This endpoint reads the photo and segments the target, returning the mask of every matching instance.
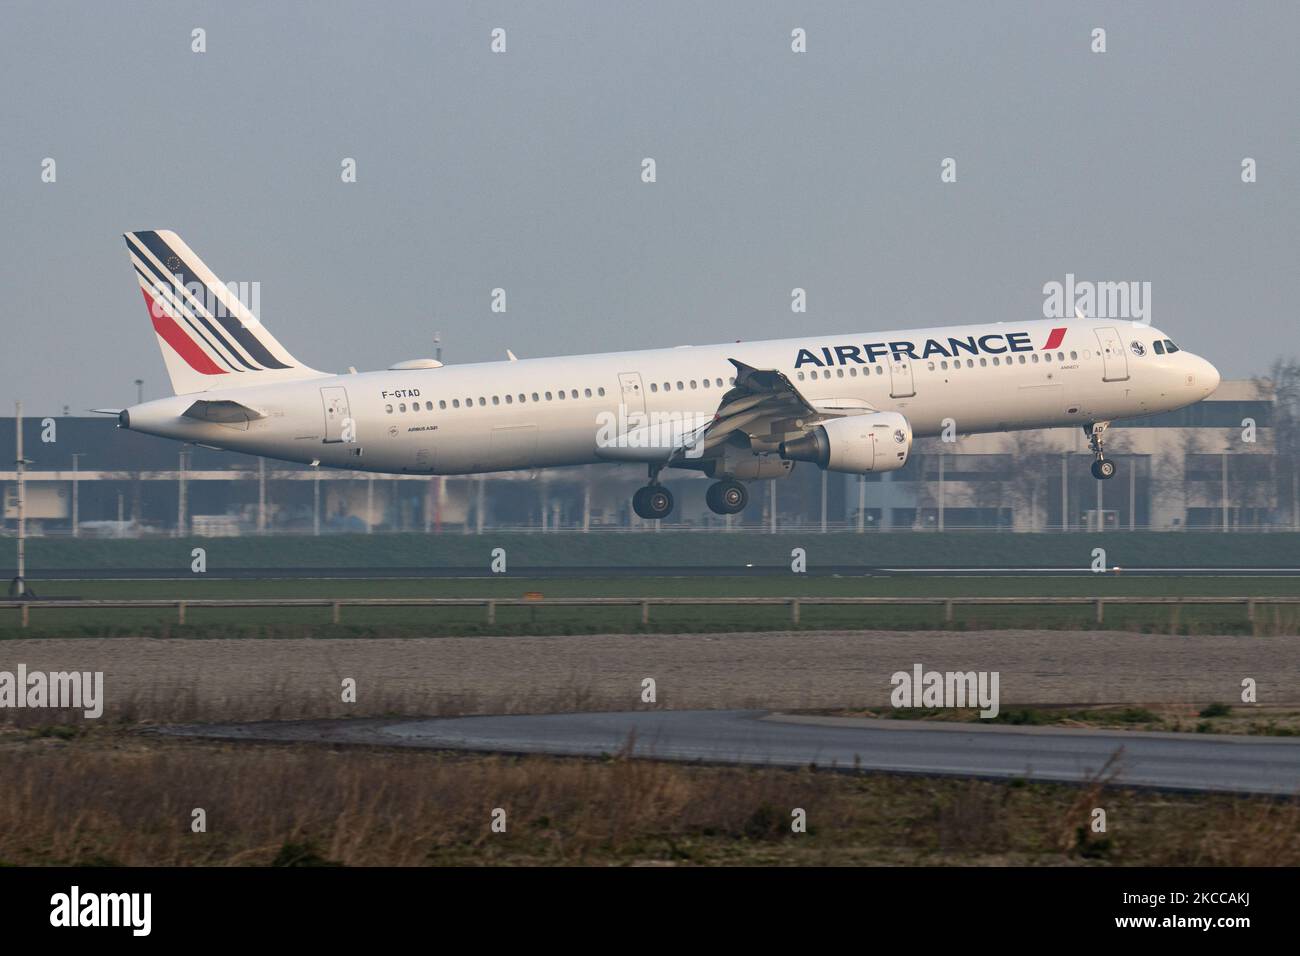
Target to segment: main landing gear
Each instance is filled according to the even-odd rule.
[[[1114,462],[1104,457],[1104,434],[1110,423],[1106,422],[1097,422],[1082,426],[1089,439],[1089,445],[1096,459],[1091,467],[1091,472],[1095,479],[1104,480],[1112,478],[1117,470]]]
[[[706,492],[706,502],[708,506],[715,514],[728,515],[736,514],[744,510],[748,502],[748,492],[746,486],[734,479],[725,479],[712,484]]]
[[[641,519],[652,520],[665,518],[672,512],[674,505],[673,495],[657,482],[658,469],[651,468],[649,483],[634,494],[632,501],[633,510]],[[706,491],[706,503],[713,512],[720,515],[731,515],[740,513],[748,505],[749,495],[746,486],[737,480],[729,478],[715,482]]]
[[[672,494],[657,482],[660,468],[651,465],[649,475],[649,483],[635,492],[632,501],[633,510],[641,519],[652,520],[665,518],[673,511],[674,501]]]

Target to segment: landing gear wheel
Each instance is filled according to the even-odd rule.
[[[1094,422],[1084,426],[1084,431],[1088,436],[1090,448],[1096,459],[1091,467],[1091,472],[1095,479],[1102,480],[1109,479],[1115,475],[1117,469],[1115,463],[1104,458],[1104,434],[1110,423],[1106,422]]]
[[[648,485],[638,490],[634,495],[632,501],[633,508],[636,514],[643,519],[650,520],[666,518],[673,511],[674,501],[672,495],[667,489],[657,485]]]
[[[746,487],[740,482],[733,479],[728,479],[717,482],[709,487],[706,493],[706,502],[711,511],[721,515],[737,514],[744,510],[748,502],[748,492]]]
[[[1091,472],[1094,477],[1100,480],[1110,479],[1114,476],[1117,470],[1114,462],[1106,459],[1101,459],[1094,462],[1091,468]]]

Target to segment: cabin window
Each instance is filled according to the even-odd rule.
[[[1022,354],[1018,356],[1018,360],[1019,364],[1026,364],[1026,357]]]
[[[716,384],[719,388],[723,387],[723,379],[720,377],[716,379]]]
[[[506,404],[513,404],[513,396],[510,394],[505,394],[505,400]]]
[[[526,393],[519,393],[518,400],[521,404],[526,402]]]
[[[478,399],[479,406],[485,406],[486,402],[484,397],[480,396]]]
[[[406,411],[406,407],[405,403],[401,403],[398,407],[399,412],[404,412]]]
[[[967,359],[966,362],[968,368],[974,368],[974,359]]]
[[[805,380],[805,374],[801,371],[797,373],[797,377],[799,381]]]
[[[500,404],[500,400],[499,396],[494,395],[492,398],[492,404],[495,406]]]
[[[460,408],[460,403],[459,399],[453,399],[452,404],[453,408]]]
[[[592,398],[592,392],[590,388],[586,388],[584,391],[584,397],[588,398]]]
[[[1058,362],[1065,362],[1065,357],[1063,352],[1057,352],[1057,358]]]
[[[657,383],[650,383],[650,390],[653,392],[658,392],[658,387]]]
[[[539,393],[535,392],[531,396],[532,401],[537,402],[539,401]]]
[[[679,380],[676,385],[677,389],[680,390],[684,390],[684,384],[683,382]]]
[[[605,389],[602,387],[598,387],[597,392],[598,396],[603,397],[605,394]]]
[[[446,400],[439,400],[439,406],[440,410],[446,410],[447,406]]]
[[[544,398],[548,401],[552,400],[553,397],[551,392],[548,391],[544,393]]]
[[[576,399],[580,396],[577,389],[571,389],[570,396],[571,394],[571,398]]]
[[[563,401],[566,397],[566,394],[564,390],[558,390],[558,399]]]
[[[883,375],[883,366],[877,366],[876,369],[876,374],[879,375]]]
[[[980,362],[981,367],[987,367],[988,363],[986,358],[981,357]]]
[[[389,405],[386,405],[386,412],[390,414],[393,413],[393,407],[391,404],[387,404]]]
[[[940,365],[942,370],[948,370],[948,363],[945,359],[945,361],[941,361]]]

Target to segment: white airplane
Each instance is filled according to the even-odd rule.
[[[666,517],[673,509],[673,496],[658,481],[665,467],[695,469],[715,479],[705,498],[716,514],[738,514],[749,500],[744,481],[786,476],[798,460],[846,473],[884,472],[904,467],[915,437],[939,435],[946,427],[959,434],[1076,426],[1089,436],[1095,478],[1111,478],[1116,465],[1104,455],[1104,432],[1111,421],[1185,407],[1213,393],[1221,378],[1209,361],[1179,349],[1165,334],[1146,324],[1083,318],[836,335],[809,334],[783,340],[518,360],[448,366],[427,358],[400,362],[383,371],[337,375],[311,369],[293,357],[173,231],[140,231],[124,236],[176,396],[147,402],[119,411],[119,427],[190,443],[315,465],[370,472],[447,475],[609,462],[643,462],[650,479],[633,497],[634,512],[646,520]]]

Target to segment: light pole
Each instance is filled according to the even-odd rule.
[[[185,537],[187,528],[187,486],[188,452],[183,445],[179,453],[178,472],[178,498],[177,537]]]
[[[142,404],[143,400],[143,379],[137,379],[133,380],[137,390],[137,404]]]
[[[79,459],[85,453],[72,453],[73,468],[72,489],[72,533],[74,538],[79,537]]]
[[[12,589],[15,596],[20,598],[26,595],[25,574],[25,467],[27,463],[23,453],[23,426],[22,401],[15,402],[16,412],[16,475],[17,497],[16,505],[17,513],[17,573]]]

